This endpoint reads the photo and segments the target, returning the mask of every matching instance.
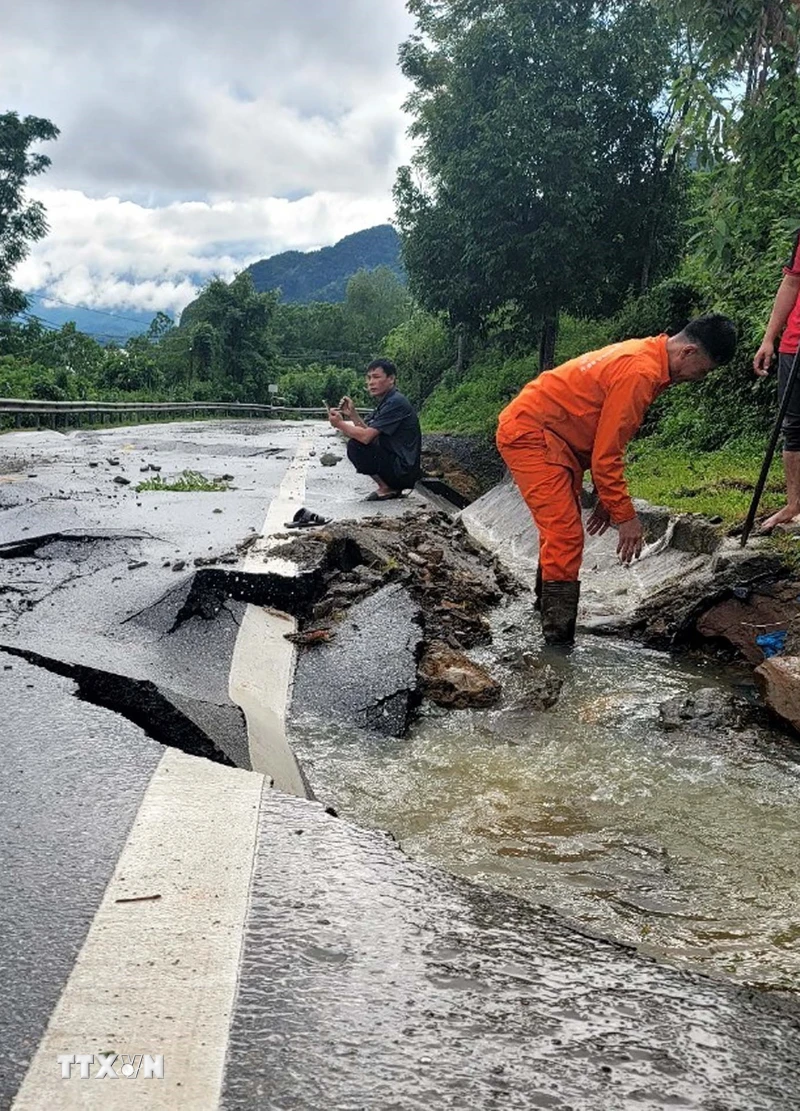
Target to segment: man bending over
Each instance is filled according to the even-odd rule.
[[[544,373],[526,385],[500,415],[497,446],[533,516],[540,542],[536,591],[546,643],[569,645],[574,639],[584,538],[580,499],[585,471],[590,469],[599,500],[585,527],[591,535],[604,533],[611,524],[618,529],[617,553],[625,564],[641,553],[643,532],[624,479],[624,449],[639,428],[648,407],[661,392],[676,384],[701,380],[717,366],[730,362],[736,349],[736,330],[731,321],[717,313],[692,320],[679,334],[629,340],[586,354]]]
[[[410,403],[396,388],[396,367],[389,359],[376,359],[367,367],[366,382],[368,393],[378,403],[366,422],[359,416],[351,399],[343,396],[338,408],[329,410],[330,424],[348,438],[347,455],[358,473],[369,475],[378,488],[367,496],[369,501],[383,501],[401,497],[403,490],[413,487],[421,473],[421,431],[418,417]]]

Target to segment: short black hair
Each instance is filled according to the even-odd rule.
[[[367,368],[367,373],[372,370],[377,369],[382,369],[387,377],[397,377],[397,369],[395,363],[388,359],[384,358],[377,358],[370,362]]]
[[[733,322],[723,314],[711,313],[691,320],[682,330],[682,336],[702,347],[717,366],[726,365],[733,359],[737,345],[737,330]]]

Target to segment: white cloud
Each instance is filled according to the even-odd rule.
[[[0,109],[45,116],[62,128],[60,140],[45,147],[54,164],[33,191],[48,207],[51,232],[16,273],[24,289],[48,289],[54,297],[88,306],[177,310],[195,295],[197,283],[215,272],[227,278],[251,261],[288,248],[307,249],[334,242],[352,231],[386,221],[391,215],[391,187],[397,166],[408,158],[407,122],[399,108],[407,90],[396,64],[397,47],[413,26],[402,0],[230,0],[224,5],[207,0],[30,0],[4,9],[0,61]]]
[[[62,130],[48,177],[52,187],[77,188],[91,195],[149,196],[245,196],[360,189],[365,180],[387,187],[393,175],[405,127],[399,108],[407,88],[396,66],[396,48],[411,26],[402,0],[229,0],[224,6],[205,0],[117,0],[30,0],[4,11],[0,67],[0,99],[13,108],[51,118]]]
[[[188,201],[152,208],[114,197],[99,199],[68,190],[39,190],[34,194],[46,205],[51,231],[47,238],[34,246],[30,256],[17,270],[16,280],[24,290],[46,289],[53,299],[89,307],[178,312],[195,297],[202,281],[216,274],[228,280],[247,264],[286,249],[312,250],[360,229],[386,222],[392,212],[389,197],[336,193],[319,193],[293,201],[276,197],[208,202]]]

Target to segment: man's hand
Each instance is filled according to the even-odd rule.
[[[589,535],[603,535],[610,525],[610,515],[608,510],[603,506],[602,502],[598,501],[586,523],[586,530]]]
[[[768,375],[775,353],[774,342],[765,338],[754,357],[753,368],[756,374],[761,377]]]
[[[618,536],[617,553],[622,563],[629,564],[641,554],[643,543],[643,531],[641,522],[637,516],[618,525]]]
[[[349,396],[346,395],[340,400],[338,408],[342,416],[346,419],[351,420],[356,416],[354,403]]]
[[[342,413],[338,408],[331,408],[328,412],[329,423],[336,429],[340,429],[344,421]]]

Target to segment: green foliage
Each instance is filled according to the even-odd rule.
[[[358,405],[365,404],[364,374],[351,369],[344,369],[333,366],[312,365],[294,369],[281,374],[278,380],[279,398],[289,406],[296,407],[318,407],[324,402],[334,407],[344,395],[350,396]]]
[[[415,88],[407,104],[414,117],[412,132],[420,141],[417,181],[408,168],[400,170],[394,194],[411,290],[426,310],[447,312],[452,325],[485,326],[492,313],[511,302],[519,311],[520,334],[529,341],[562,310],[595,315],[617,308],[629,288],[646,282],[672,261],[681,175],[673,161],[664,156],[665,134],[657,108],[672,58],[652,6],[642,0],[622,5],[596,4],[588,0],[512,0],[496,6],[453,0],[413,0],[408,6],[417,19],[417,33],[402,47],[400,64]]]
[[[39,240],[46,234],[47,226],[44,208],[40,201],[27,201],[24,193],[27,180],[44,172],[50,164],[50,159],[42,153],[30,153],[30,147],[37,142],[55,140],[60,132],[49,120],[31,116],[21,117],[15,112],[0,113],[0,316],[13,316],[27,307],[27,300],[21,292],[11,286],[11,277],[15,267],[27,256],[30,243]]]
[[[688,452],[680,445],[675,446],[652,438],[638,441],[631,447],[627,474],[632,494],[657,505],[665,505],[681,511],[721,517],[725,525],[744,519],[750,503],[763,458],[764,440],[751,438],[730,440],[724,447],[709,452]],[[773,465],[761,506],[764,513],[777,509],[785,499],[781,465],[779,459]]]
[[[421,412],[422,425],[427,432],[470,432],[494,435],[498,413],[519,391],[530,380],[538,375],[538,358],[532,354],[507,358],[502,351],[487,345],[480,350],[464,374],[460,376],[454,367],[446,371],[439,383],[427,398]],[[565,315],[560,318],[556,360],[560,363],[608,343],[608,322],[581,320]]]
[[[412,308],[410,298],[404,285],[388,267],[381,267],[372,271],[360,270],[348,280],[343,315],[343,331],[346,342],[353,351],[377,351],[385,336],[410,316]]]
[[[477,358],[461,378],[453,371],[447,372],[440,383],[427,399],[420,415],[425,431],[493,433],[499,412],[527,381],[536,375],[538,366],[534,357],[509,360],[487,353],[485,363]]]
[[[453,338],[442,318],[417,310],[407,321],[390,331],[383,344],[385,355],[394,361],[400,369],[400,389],[416,405],[420,406],[432,392],[447,370],[455,365],[456,353]]]
[[[160,474],[139,483],[136,487],[136,492],[166,491],[177,492],[221,492],[229,489],[229,483],[221,478],[208,478],[198,471],[184,470],[180,475],[173,479],[165,479]]]

